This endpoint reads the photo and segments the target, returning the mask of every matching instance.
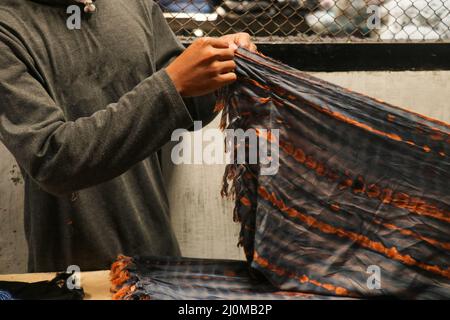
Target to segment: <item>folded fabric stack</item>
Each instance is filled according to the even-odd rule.
[[[236,55],[238,81],[223,91],[218,108],[223,110],[222,127],[229,129],[251,130],[280,152],[270,155],[279,162],[278,172],[273,175],[262,174],[268,164],[235,163],[228,166],[225,173],[223,194],[235,197],[235,219],[241,223],[240,243],[244,248],[251,272],[242,263],[204,260],[187,260],[188,269],[183,261],[162,260],[163,267],[156,267],[160,261],[122,258],[112,267],[117,298],[241,298],[235,292],[246,292],[243,297],[265,295],[268,282],[273,288],[268,291],[297,292],[280,295],[288,297],[309,294],[316,298],[330,296],[350,298],[390,297],[409,298],[450,298],[450,125],[388,104],[318,79],[266,57],[239,49]],[[227,269],[239,275],[220,289],[220,294],[212,291],[221,276],[227,279]],[[253,147],[250,142],[244,142],[249,153]],[[259,276],[250,284],[249,280],[256,272]],[[270,134],[278,129],[279,135]],[[237,161],[238,152],[234,152]]]
[[[118,260],[113,264],[111,272],[112,290],[114,294],[113,299],[118,300],[199,300],[203,299],[210,300],[230,300],[234,299],[243,300],[254,299],[258,300],[309,299],[329,299],[334,297],[292,292],[282,292],[268,282],[265,278],[252,271],[245,261],[201,259],[169,257],[132,257],[119,256]]]

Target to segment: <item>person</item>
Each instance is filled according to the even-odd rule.
[[[185,50],[168,26],[157,4],[150,0],[98,0],[93,3],[87,0],[2,0],[0,6],[0,139],[15,157],[24,176],[25,198],[25,231],[29,248],[29,272],[66,270],[69,265],[78,265],[82,271],[108,268],[118,254],[176,256],[181,253],[170,224],[168,200],[164,188],[158,151],[170,138],[175,128],[191,129],[195,120],[212,121],[216,90],[236,80],[234,53],[239,45],[252,51],[256,49],[248,34],[241,33],[215,38],[199,38]],[[67,28],[68,8],[78,2],[81,10],[80,29]]]

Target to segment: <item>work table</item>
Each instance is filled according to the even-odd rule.
[[[91,272],[81,272],[81,286],[83,287],[85,294],[85,300],[111,300],[112,295],[110,292],[109,271],[95,271]],[[29,273],[27,274],[22,274],[0,275],[0,281],[7,281],[30,282],[36,282],[48,280],[51,280],[55,277],[56,273]]]

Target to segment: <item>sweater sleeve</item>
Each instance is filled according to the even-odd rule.
[[[174,34],[167,23],[158,4],[152,2],[153,4],[152,16],[154,37],[154,46],[156,54],[156,65],[157,69],[165,68],[172,60],[182,53],[185,48]],[[202,121],[202,125],[205,126],[215,118],[216,114],[214,110],[216,99],[215,93],[199,97],[187,98],[183,99],[194,121]]]
[[[169,140],[174,129],[192,127],[193,121],[182,99],[164,69],[157,71],[119,99],[116,103],[111,103],[92,115],[72,121],[66,120],[61,108],[49,95],[38,73],[33,71],[35,69],[31,58],[23,47],[9,35],[0,31],[0,139],[12,153],[23,170],[46,191],[57,195],[69,193],[107,181],[123,173],[158,149]]]

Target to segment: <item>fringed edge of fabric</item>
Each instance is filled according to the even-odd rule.
[[[110,274],[111,287],[110,291],[113,293],[112,300],[149,300],[150,297],[137,291],[136,285],[139,279],[137,277],[134,272],[136,268],[134,263],[133,258],[123,255],[119,255],[116,261],[112,264]]]
[[[255,229],[255,211],[256,202],[251,200],[249,196],[248,181],[252,179],[252,183],[256,183],[256,178],[252,173],[247,164],[236,164],[236,152],[234,152],[235,159],[232,159],[233,163],[226,165],[224,174],[222,180],[221,196],[234,201],[235,205],[233,211],[233,221],[237,223],[241,223],[241,227],[239,239],[237,245],[239,247],[243,247],[248,262],[253,261],[253,241]],[[240,117],[237,110],[235,110],[232,103],[230,103],[230,87],[225,87],[219,90],[216,101],[215,112],[221,112],[220,128],[223,132],[227,129],[237,129],[241,128]],[[225,152],[228,152],[230,147],[228,146],[226,136],[225,138]],[[245,205],[246,210],[242,210]]]

